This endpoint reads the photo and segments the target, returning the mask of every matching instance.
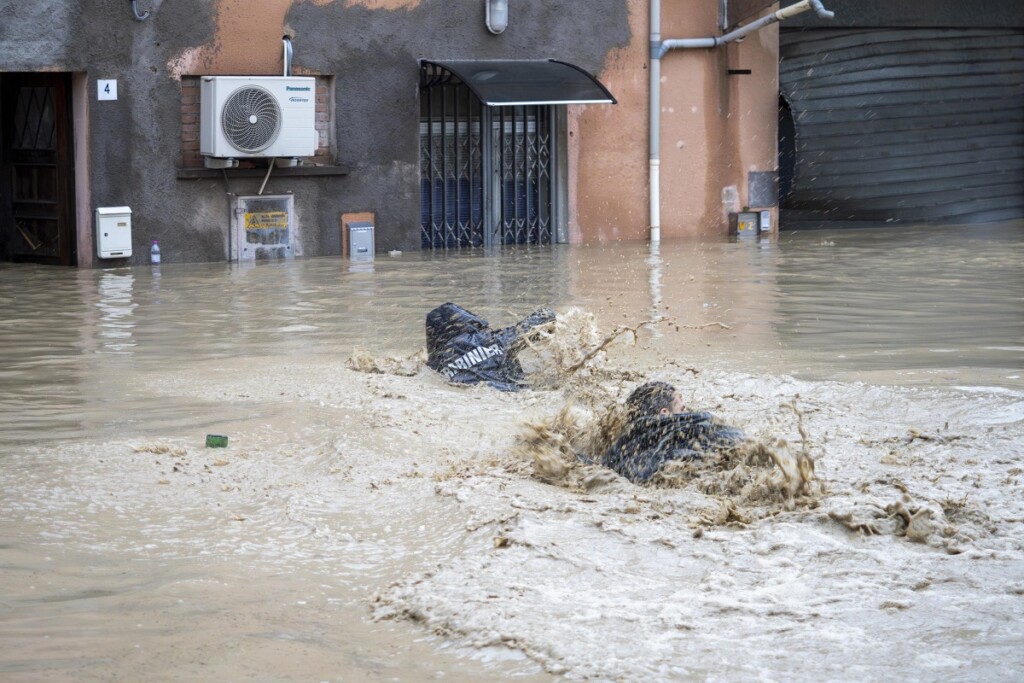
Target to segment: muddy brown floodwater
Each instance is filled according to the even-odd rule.
[[[240,265],[174,265],[80,271],[0,264],[0,678],[6,681],[360,681],[1003,680],[1024,676],[1024,223],[985,226],[798,232],[759,242],[698,241],[515,250],[499,254],[407,253],[359,266],[332,258]],[[640,487],[563,457],[558,445],[593,427],[603,411],[645,378],[673,381],[689,403],[742,428],[776,458],[734,457]],[[523,359],[545,386],[513,394],[448,385],[419,363],[426,312],[451,300],[503,326],[543,305],[557,309],[560,323]],[[791,467],[802,456],[814,469],[805,486],[791,486]],[[571,373],[563,371],[618,331],[617,340]],[[229,436],[228,448],[205,448],[210,432]]]

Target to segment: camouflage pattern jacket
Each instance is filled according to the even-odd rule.
[[[711,414],[706,412],[686,412],[669,415],[643,416],[629,422],[621,435],[601,459],[601,463],[631,481],[641,483],[648,481],[669,461],[685,459],[700,459],[708,452],[737,445],[744,437],[740,429],[717,423]]]

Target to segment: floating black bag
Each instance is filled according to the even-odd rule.
[[[460,383],[474,383],[485,382],[494,388],[505,391],[514,391],[527,385],[522,368],[516,359],[513,344],[522,335],[534,327],[555,320],[555,313],[549,309],[540,309],[512,326],[493,331],[486,320],[455,304],[448,302],[430,311],[426,317],[427,366],[443,374],[449,381]]]

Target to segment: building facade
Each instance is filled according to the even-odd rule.
[[[660,60],[657,83],[652,83],[652,16],[658,16],[661,39],[717,37],[780,7],[764,0],[562,0],[509,2],[506,17],[488,15],[489,0],[119,0],[0,2],[0,259],[88,267],[146,263],[152,241],[159,241],[164,262],[209,262],[261,257],[349,255],[354,227],[371,226],[375,251],[650,239],[656,223],[662,238],[726,234],[732,212],[763,209],[777,227],[780,165],[786,197],[814,195],[813,161],[780,142],[779,23],[714,48],[670,50]],[[309,99],[309,150],[296,157],[244,153],[230,160],[205,153],[211,129],[226,125],[221,114],[204,116],[204,82],[227,76],[281,79],[287,76],[309,80]],[[113,227],[128,225],[131,255],[111,250],[96,209],[113,210]],[[808,12],[794,22],[786,50],[823,22]],[[811,64],[800,75],[784,69],[783,100],[792,105]],[[652,127],[657,127],[657,177],[652,188]]]
[[[512,2],[503,32],[488,30],[485,0],[187,0],[96,0],[89,2],[3,3],[0,54],[4,147],[2,245],[4,259],[89,266],[145,263],[152,240],[159,240],[165,262],[218,261],[240,256],[239,197],[286,197],[294,253],[310,257],[345,253],[345,221],[373,223],[377,251],[508,243],[645,239],[647,234],[649,6],[645,0]],[[732,186],[742,196],[748,168],[773,171],[777,35],[770,30],[740,46],[685,55],[663,71],[666,153],[662,161],[662,236],[723,232],[722,187]],[[203,76],[283,76],[287,37],[291,45],[291,74],[316,80],[316,150],[294,167],[269,167],[265,159],[241,159],[238,168],[207,168],[201,153],[200,86]],[[451,74],[425,73],[424,63],[456,65],[490,60],[553,60],[589,74],[616,103],[527,102],[521,106],[485,106]],[[665,4],[664,34],[707,35],[719,33],[719,6],[696,1]],[[98,259],[96,208],[130,207],[131,257]],[[757,79],[742,80],[726,74],[733,59],[768,65]],[[252,211],[271,221],[275,211]]]

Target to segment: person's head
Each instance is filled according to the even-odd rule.
[[[681,396],[671,384],[659,381],[652,381],[637,387],[625,401],[633,417],[667,415],[682,412],[685,407]]]

